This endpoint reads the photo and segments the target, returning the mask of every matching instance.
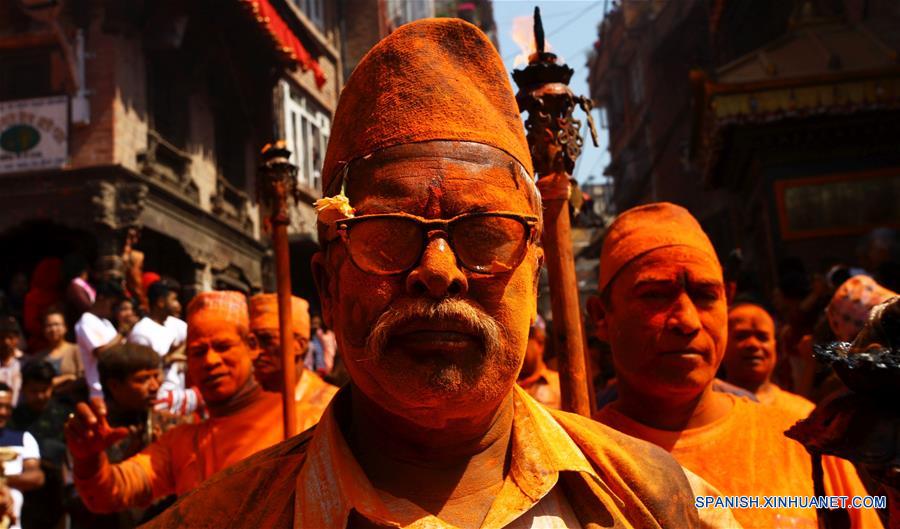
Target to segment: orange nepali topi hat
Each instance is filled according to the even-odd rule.
[[[473,25],[458,19],[419,19],[402,26],[372,48],[354,70],[342,92],[333,122],[323,170],[323,188],[326,197],[337,194],[343,183],[340,174],[351,161],[388,147],[412,143],[443,140],[481,143],[503,150],[521,163],[530,175],[534,173],[520,113],[502,59],[484,33]]]
[[[277,294],[268,293],[253,295],[249,300],[250,330],[269,328],[267,329],[279,329],[278,300]],[[291,296],[291,309],[293,333],[308,339],[310,335],[310,326],[309,305],[307,301],[296,296]]]
[[[200,313],[213,312],[220,320],[230,321],[245,329],[249,328],[248,310],[245,295],[238,291],[211,291],[198,293],[189,303],[187,309],[187,322],[190,330],[193,321]]]
[[[708,237],[694,217],[684,208],[668,202],[660,202],[635,207],[620,214],[607,230],[601,252],[600,267],[599,291],[603,292],[608,285],[623,267],[635,259],[656,249],[675,246],[685,246],[694,248],[707,254],[719,265],[716,252]]]

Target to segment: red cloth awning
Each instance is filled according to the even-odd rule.
[[[266,31],[276,48],[287,60],[300,66],[303,71],[312,71],[317,85],[320,89],[326,83],[326,77],[317,60],[311,56],[285,21],[271,4],[269,0],[240,0],[252,13],[260,27]]]

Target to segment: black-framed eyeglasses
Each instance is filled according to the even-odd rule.
[[[420,261],[428,242],[438,235],[446,239],[461,266],[469,271],[480,274],[496,274],[513,271],[526,256],[528,245],[536,241],[538,217],[506,212],[478,212],[464,214],[448,219],[428,219],[405,213],[391,213],[366,215],[338,221],[336,228],[347,248],[352,262],[364,272],[379,275],[401,274],[414,268]]]

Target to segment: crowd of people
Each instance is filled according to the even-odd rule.
[[[53,257],[41,260],[32,273],[31,288],[17,301],[15,276],[0,315],[0,446],[14,448],[18,457],[5,465],[13,528],[129,528],[149,519],[216,470],[281,440],[281,356],[275,295],[259,294],[248,299],[238,292],[200,294],[191,301],[187,321],[182,319],[182,290],[176,281],[147,272],[138,297],[123,281],[92,280],[87,272],[76,274],[63,289],[61,260]],[[314,425],[337,388],[322,379],[333,374],[340,380],[340,362],[335,370],[336,345],[333,333],[322,326],[320,316],[310,319],[307,302],[294,297],[295,350],[298,359],[297,414],[302,430]],[[223,355],[218,360],[198,362],[199,352],[192,357],[188,338],[202,332],[204,322],[223,318],[234,323],[235,355],[212,348]],[[72,416],[90,415],[103,424],[102,435],[81,445],[66,446],[66,420]],[[95,479],[99,471],[127,477],[110,491]],[[141,466],[160,471],[141,489],[142,479],[126,473]],[[217,440],[213,452],[196,445],[198,435]],[[193,457],[206,453],[210,457],[190,464],[171,457]],[[206,384],[205,369],[211,365],[217,381]],[[226,378],[232,379],[230,387],[213,389]],[[191,379],[191,364],[202,365]]]
[[[896,297],[895,240],[880,230],[860,262],[831,266],[823,276],[806,274],[800,260],[785,260],[775,292],[766,297],[736,252],[725,261],[688,210],[669,203],[646,204],[621,213],[604,233],[598,291],[587,303],[588,366],[597,405],[592,418],[561,412],[560,377],[554,370],[552,319],[537,316],[538,275],[543,262],[541,204],[524,130],[502,61],[485,35],[460,19],[432,19],[404,25],[376,46],[359,64],[342,93],[322,174],[328,198],[318,203],[320,252],[311,261],[323,313],[311,316],[306,300],[292,298],[294,366],[284,365],[276,295],[220,291],[201,292],[188,301],[182,321],[182,290],[168,278],[93,280],[79,259],[40,261],[30,278],[14,277],[0,329],[0,444],[12,450],[0,495],[6,513],[21,527],[133,527],[146,521],[149,528],[288,527],[508,527],[819,528],[818,510],[797,506],[704,508],[696,498],[884,494],[881,484],[836,456],[815,458],[783,433],[840,385],[831,372],[812,362],[812,345],[854,339],[868,323],[872,307]],[[828,511],[831,527],[879,529],[886,514],[866,507]],[[302,433],[283,442],[283,369],[296,369],[295,414]]]

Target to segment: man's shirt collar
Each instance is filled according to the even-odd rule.
[[[343,390],[336,396],[319,423],[307,452],[306,461],[298,476],[294,527],[346,527],[351,510],[384,527],[400,527],[359,465],[349,447],[338,423],[339,400],[349,397],[348,390]],[[483,527],[503,527],[527,511],[556,486],[560,472],[578,472],[602,483],[587,459],[571,438],[549,413],[521,389],[514,385],[514,413],[509,472],[483,523]],[[429,514],[408,526],[417,529],[425,527],[454,527]]]

